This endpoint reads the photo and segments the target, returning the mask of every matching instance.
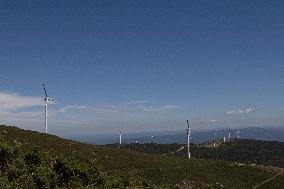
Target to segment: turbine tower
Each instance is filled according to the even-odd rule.
[[[240,139],[240,134],[239,136],[240,132],[238,129],[237,134],[237,138]]]
[[[217,132],[213,131],[213,144],[214,148],[216,146],[215,139],[216,133]]]
[[[191,130],[189,126],[189,122],[187,119],[187,127],[188,125],[187,132],[187,140],[188,154],[188,158],[190,159],[191,158],[190,149],[191,134]]]
[[[121,146],[122,142],[122,132],[120,132],[120,139],[119,143]]]
[[[45,109],[45,133],[49,132],[47,130],[47,108],[48,104],[50,101],[54,101],[54,99],[49,98],[47,94],[46,87],[45,89],[45,84],[43,84],[43,88],[45,93],[44,103]]]

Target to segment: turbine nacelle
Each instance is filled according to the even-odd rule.
[[[44,101],[54,101],[54,99],[52,98],[46,98],[48,97],[44,98]]]
[[[191,129],[189,124],[190,124],[188,120],[187,121],[187,126],[188,126],[186,130],[187,131],[187,135],[190,135]]]
[[[46,104],[51,101],[52,102],[55,100],[52,98],[48,98],[46,97],[43,99],[45,104]]]

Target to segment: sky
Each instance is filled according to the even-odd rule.
[[[48,95],[56,100],[48,106],[48,131],[61,136],[97,133],[161,131],[182,130],[186,127],[186,119],[190,120],[192,129],[208,129],[228,127],[232,128],[261,126],[266,127],[284,126],[284,1],[242,0],[234,1],[200,0],[184,1],[151,0],[89,1],[57,0],[41,1],[8,0],[0,2],[0,124],[14,125],[23,128],[44,132],[44,116],[43,101],[44,95],[42,83],[46,83]]]

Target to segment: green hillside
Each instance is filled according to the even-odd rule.
[[[197,158],[214,159],[231,161],[236,162],[241,162],[249,164],[258,164],[274,166],[280,167],[284,168],[284,142],[271,141],[267,141],[244,139],[241,140],[235,139],[225,143],[220,143],[217,147],[213,148],[212,144],[205,144],[202,146],[193,148],[193,152]]]
[[[240,165],[222,161],[194,159],[189,160],[183,157],[165,156],[133,152],[128,150],[108,147],[85,144],[59,138],[55,136],[22,130],[15,127],[0,126],[0,144],[13,154],[19,151],[21,155],[15,157],[23,162],[19,168],[13,157],[6,161],[15,166],[6,168],[2,166],[7,162],[1,159],[1,181],[2,185],[15,185],[23,181],[17,180],[18,176],[10,177],[6,175],[15,170],[34,170],[44,182],[46,188],[54,188],[58,187],[65,188],[128,188],[225,188],[251,188],[276,175],[278,176],[265,185],[265,188],[279,188],[279,186],[284,186],[284,177],[280,168],[274,168],[259,166],[250,166]],[[22,179],[30,183],[36,183],[37,177],[33,176],[31,171],[17,173],[19,175],[25,175]],[[29,160],[34,158],[25,158],[23,157],[40,157],[39,166],[35,166],[34,162]],[[41,171],[34,167],[42,167],[42,170],[48,169],[52,177],[45,174],[39,174],[47,171]],[[59,161],[62,168],[57,170],[54,163]],[[33,188],[45,188],[35,184]],[[67,179],[63,179],[63,175],[67,172]],[[50,181],[54,184],[45,184]],[[30,177],[30,182],[26,179]],[[260,185],[260,188],[264,185]]]
[[[17,188],[22,189],[45,188],[101,188],[124,187],[130,186],[131,185],[126,185],[120,180],[113,177],[110,177],[105,174],[92,165],[88,166],[78,161],[71,160],[61,155],[56,155],[45,152],[46,153],[40,152],[36,149],[23,151],[19,146],[15,147],[12,147],[4,143],[0,143],[0,189],[13,189]]]
[[[266,141],[247,139],[233,139],[229,142],[216,141],[216,147],[214,147],[212,142],[205,143],[198,145],[191,144],[190,149],[191,153],[194,158],[203,159],[224,160],[234,162],[239,162],[249,164],[256,164],[273,166],[280,167],[284,168],[284,142],[270,141]],[[146,144],[124,144],[119,147],[128,150],[147,153],[152,154],[163,154],[168,156],[170,155],[183,157],[187,157],[187,150],[186,145],[182,144],[163,144],[150,143]],[[111,144],[110,147],[115,147],[120,146],[117,144]]]

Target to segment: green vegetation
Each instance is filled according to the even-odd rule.
[[[240,140],[236,139],[229,142],[223,143],[216,147],[207,147],[206,145],[199,147],[193,148],[193,152],[197,158],[210,159],[227,160],[225,161],[241,162],[249,164],[257,164],[275,166],[284,168],[284,142],[269,141],[265,141],[245,139]]]
[[[220,141],[216,141],[216,147],[213,147],[212,142],[202,144],[198,145],[191,144],[190,148],[191,153],[194,158],[203,159],[223,160],[227,161],[244,163],[249,164],[253,164],[266,165],[280,167],[284,168],[284,142],[270,141],[265,141],[246,139],[234,139],[229,142],[224,143]],[[120,147],[124,149],[128,149],[132,151],[154,154],[161,154],[178,156],[183,157],[187,157],[187,150],[186,145],[180,144],[160,144],[150,143],[148,144],[124,144]],[[119,144],[107,145],[113,147],[117,147]],[[184,146],[184,148],[179,151],[177,150]]]
[[[18,188],[22,188],[31,189],[36,188],[40,189],[45,188],[129,188],[141,186],[148,186],[145,182],[143,183],[135,178],[124,179],[124,180],[117,178],[108,176],[104,173],[98,170],[91,162],[88,165],[78,161],[69,159],[61,155],[56,155],[45,152],[46,153],[40,152],[37,148],[31,149],[33,150],[22,151],[19,146],[11,147],[4,143],[0,143],[0,188],[9,188],[13,189]]]
[[[189,160],[185,158],[172,156],[165,156],[133,152],[125,149],[115,148],[85,144],[59,138],[55,136],[22,130],[15,127],[0,126],[0,142],[4,149],[9,152],[6,160],[1,159],[1,167],[0,182],[1,188],[21,188],[26,182],[32,186],[31,188],[125,188],[228,188],[233,189],[246,188],[250,188],[274,176],[279,173],[281,169],[265,167],[240,165],[222,161],[193,159]],[[284,177],[282,173],[279,176],[270,182],[267,188],[276,188],[284,185]],[[9,177],[10,174],[18,176]],[[4,166],[7,161],[9,166]]]

